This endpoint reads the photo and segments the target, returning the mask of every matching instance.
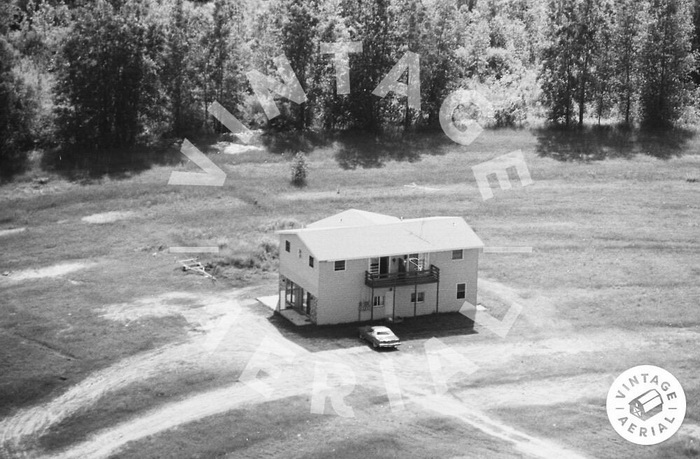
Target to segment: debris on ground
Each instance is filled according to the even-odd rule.
[[[215,277],[207,272],[204,266],[197,258],[193,258],[189,259],[177,260],[182,266],[183,271],[194,271],[205,276],[206,277],[210,278],[215,281],[216,279]]]

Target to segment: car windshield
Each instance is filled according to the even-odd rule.
[[[379,331],[375,333],[378,335],[390,335],[390,333],[386,331]]]

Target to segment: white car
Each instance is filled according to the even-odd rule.
[[[374,348],[378,348],[391,347],[395,348],[401,344],[400,340],[387,326],[365,326],[359,328],[359,338],[372,344]]]

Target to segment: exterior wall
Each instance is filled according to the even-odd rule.
[[[477,298],[478,261],[479,249],[465,249],[463,259],[459,260],[452,260],[452,251],[431,254],[431,263],[440,268],[440,290],[438,312],[456,312],[460,310],[464,302],[467,301],[476,306]],[[457,286],[460,282],[466,284],[466,293],[464,299],[457,299]]]
[[[346,260],[346,271],[335,271],[334,262],[325,262],[319,263],[320,281],[320,289],[318,297],[317,324],[331,324],[353,322],[358,321],[359,303],[365,300],[365,292],[367,288],[364,283],[364,278],[368,265],[368,260]]]
[[[410,285],[397,287],[395,294],[391,288],[375,289],[374,296],[385,296],[384,306],[372,307],[372,289],[364,284],[364,276],[369,267],[369,259],[346,260],[345,271],[334,271],[335,262],[320,262],[316,259],[314,268],[309,267],[308,262],[309,252],[296,235],[282,235],[280,242],[280,275],[286,277],[312,294],[317,299],[312,305],[312,320],[319,325],[373,320],[380,320],[393,314],[397,317],[414,317],[414,306],[410,295],[416,291],[414,286]],[[462,260],[453,260],[451,251],[430,254],[428,262],[440,268],[439,299],[436,305],[438,283],[417,285],[418,292],[424,292],[424,302],[416,304],[415,311],[416,315],[425,315],[437,312],[454,312],[459,311],[465,300],[475,305],[477,301],[477,281],[479,249],[465,249]],[[457,299],[457,286],[460,282],[466,284],[465,299]],[[290,252],[285,252],[285,240],[290,240],[291,248]],[[390,271],[395,272],[395,263],[390,263]],[[361,311],[360,304],[366,302],[368,306]],[[302,249],[302,258],[298,257],[298,249]]]
[[[312,269],[309,265],[309,258],[310,252],[296,235],[280,235],[279,264],[279,273],[315,296],[319,297],[319,267],[320,263],[316,260]],[[290,253],[285,251],[285,241],[289,240],[291,245]],[[297,252],[301,249],[302,254],[300,259]]]
[[[414,304],[411,300],[411,296],[416,290],[416,286],[401,286],[396,288],[395,317],[413,317],[415,312],[415,316],[425,315],[435,313],[436,298],[437,290],[437,284],[424,284],[417,286],[417,292],[424,292],[424,302],[416,302],[414,311]]]

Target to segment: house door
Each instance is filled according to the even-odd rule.
[[[385,317],[387,318],[391,318],[393,317],[394,309],[394,297],[393,292],[391,293],[387,293],[385,296]]]
[[[384,275],[389,273],[389,257],[381,257],[380,260],[379,273],[380,275]]]

